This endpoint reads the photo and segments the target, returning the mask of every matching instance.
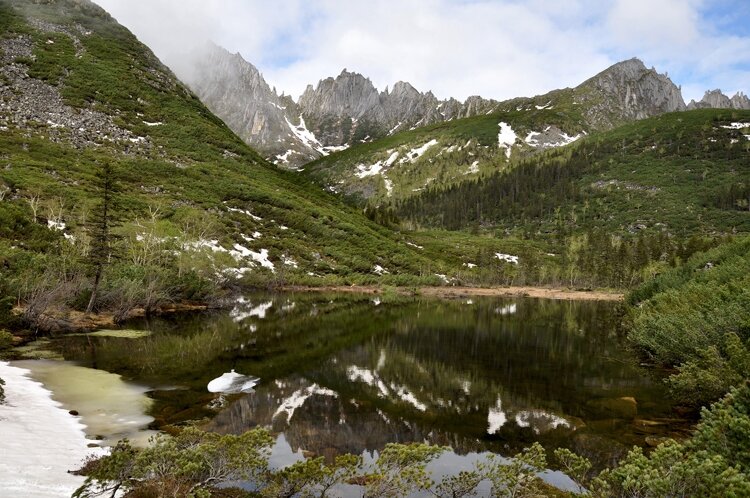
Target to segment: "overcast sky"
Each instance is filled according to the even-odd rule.
[[[669,76],[682,88],[685,100],[700,99],[706,89],[720,88],[730,96],[740,89],[750,94],[750,0],[289,0],[94,0],[143,40],[167,65],[184,56],[196,45],[211,40],[258,66],[269,84],[297,98],[308,83],[316,84],[321,78],[338,75],[343,68],[367,75],[380,90],[399,80],[408,81],[421,91],[431,90],[440,98],[455,97],[462,100],[471,95],[500,99],[540,94],[555,88],[574,86],[615,62],[635,56]]]

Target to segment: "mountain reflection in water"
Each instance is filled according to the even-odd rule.
[[[66,338],[58,340],[65,356],[152,385],[182,386],[182,390],[154,391],[153,415],[161,425],[209,416],[206,429],[235,434],[260,425],[282,434],[290,455],[315,454],[330,458],[341,453],[373,453],[391,442],[423,441],[452,447],[457,454],[494,452],[509,456],[537,440],[547,447],[567,446],[605,465],[634,444],[644,446],[648,437],[658,437],[686,427],[675,422],[661,380],[639,366],[616,333],[617,305],[610,303],[488,298],[445,300],[316,294],[251,294],[225,312],[127,324],[152,330],[150,337],[129,340],[126,352],[121,338]],[[222,396],[206,392],[206,383],[231,370],[261,378],[253,393]]]

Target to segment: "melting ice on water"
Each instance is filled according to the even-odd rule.
[[[234,394],[253,392],[253,388],[256,386],[260,379],[258,377],[242,375],[236,372],[232,368],[231,372],[225,373],[209,382],[207,386],[208,391],[213,393]]]

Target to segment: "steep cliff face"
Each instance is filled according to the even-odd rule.
[[[583,105],[583,111],[587,121],[595,129],[608,129],[628,121],[642,119],[673,111],[681,111],[686,109],[680,90],[667,76],[658,73],[653,69],[648,69],[637,57],[616,64],[583,83],[576,89]]]
[[[231,54],[213,45],[197,58],[195,65],[184,78],[209,108],[226,122],[240,137],[278,165],[295,168],[330,153],[413,129],[463,118],[506,112],[526,112],[549,109],[569,111],[575,122],[552,120],[546,124],[572,137],[579,133],[610,129],[628,122],[686,109],[710,107],[750,109],[750,100],[741,92],[730,99],[717,90],[710,92],[699,102],[685,105],[680,88],[665,75],[647,67],[637,57],[617,63],[574,88],[555,90],[544,95],[500,102],[473,96],[462,102],[452,98],[441,101],[430,92],[421,92],[407,82],[399,81],[389,90],[379,91],[369,79],[362,75],[345,69],[338,76],[321,79],[317,85],[309,85],[297,102],[290,96],[280,95],[268,85],[256,68],[237,54]],[[535,149],[541,150],[547,146],[540,142],[545,136],[545,128],[533,129]],[[552,146],[568,142],[559,136],[548,139]]]
[[[706,91],[703,97],[700,101],[691,100],[687,107],[688,110],[706,108],[733,109],[741,109],[746,110],[750,109],[750,100],[744,93],[739,92],[730,98],[719,89]]]
[[[454,99],[440,101],[430,92],[420,92],[407,82],[397,82],[392,89],[379,92],[369,79],[360,74],[344,70],[336,77],[325,78],[315,86],[309,85],[296,103],[292,97],[277,93],[265,80],[256,67],[237,54],[233,54],[211,43],[195,56],[192,65],[175,69],[179,75],[207,106],[247,143],[258,149],[266,157],[282,166],[295,167],[332,152],[365,141],[369,141],[412,128],[483,113],[494,109],[499,103],[474,96],[462,103]]]
[[[213,44],[208,44],[195,58],[195,65],[186,71],[180,71],[180,76],[214,114],[220,117],[242,139],[256,148],[268,158],[283,162],[303,163],[321,156],[321,145],[315,142],[300,120],[300,113],[297,104],[288,96],[280,95],[270,87],[256,67],[242,58],[241,54],[233,54]]]
[[[423,93],[414,88],[409,82],[398,81],[389,92],[388,88],[379,93],[370,80],[359,74],[344,70],[338,77],[321,80],[316,87],[309,85],[299,101],[300,108],[311,129],[323,144],[335,146],[343,146],[379,138],[413,128],[473,115],[495,109],[498,102],[470,96],[464,104],[454,99],[439,100],[430,92]]]

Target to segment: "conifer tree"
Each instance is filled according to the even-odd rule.
[[[96,174],[95,184],[99,198],[89,224],[89,229],[91,236],[91,245],[88,257],[88,263],[93,270],[94,278],[90,299],[86,309],[87,314],[91,313],[96,303],[99,287],[104,269],[111,260],[114,237],[111,230],[118,223],[115,214],[117,207],[117,196],[119,192],[119,186],[116,179],[116,170],[109,161],[101,165]]]

